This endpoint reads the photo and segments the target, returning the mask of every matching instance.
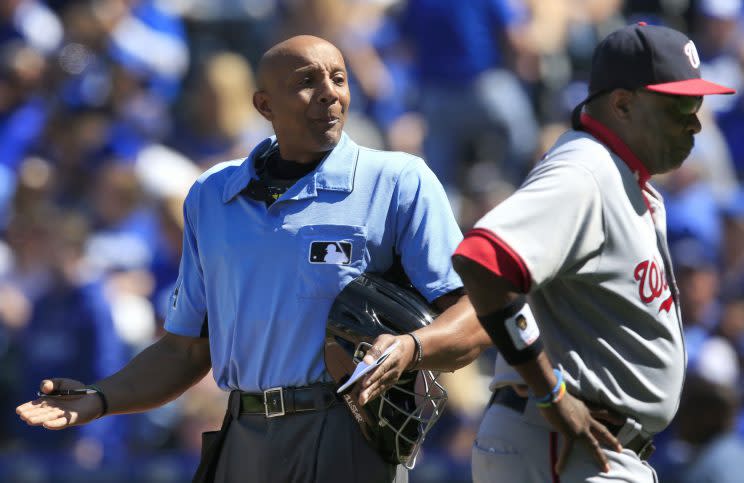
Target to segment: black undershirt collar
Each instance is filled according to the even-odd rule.
[[[311,163],[302,163],[282,158],[276,144],[256,160],[255,169],[259,180],[253,179],[244,190],[248,197],[265,202],[268,208],[301,178],[315,170],[325,157]]]
[[[269,175],[273,178],[284,180],[292,180],[296,181],[315,169],[319,165],[323,158],[321,158],[311,163],[302,163],[291,160],[282,159],[278,148],[268,154],[265,167]]]

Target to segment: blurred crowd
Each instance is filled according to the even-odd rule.
[[[0,482],[142,481],[167,483],[189,481],[199,459],[200,432],[220,426],[226,398],[209,376],[176,401],[146,414],[106,418],[82,428],[59,432],[27,427],[15,418],[14,406],[33,397],[41,378],[63,376],[91,382],[113,372],[159,335],[180,259],[183,198],[197,175],[219,161],[244,157],[272,129],[253,109],[254,69],[262,52],[278,41],[299,33],[316,34],[338,45],[347,59],[353,98],[346,131],[361,145],[422,154],[444,185],[463,230],[515,189],[533,164],[568,125],[571,108],[585,96],[592,49],[608,32],[633,21],[664,24],[686,32],[696,43],[706,78],[737,88],[738,95],[706,98],[700,117],[704,128],[687,163],[678,171],[655,180],[667,199],[669,236],[681,292],[690,370],[678,418],[661,436],[653,461],[663,482],[693,482],[720,472],[720,483],[744,456],[744,414],[740,409],[744,354],[744,11],[742,0],[1,0],[0,5],[0,393]],[[447,412],[426,443],[411,482],[470,481],[470,449],[485,402],[494,353],[488,351],[474,365],[443,377],[451,395]]]

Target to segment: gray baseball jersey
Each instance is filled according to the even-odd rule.
[[[539,324],[550,360],[564,370],[568,387],[587,401],[603,404],[639,421],[647,432],[655,433],[667,426],[677,410],[686,362],[680,314],[666,240],[664,207],[661,197],[648,183],[639,183],[638,177],[623,160],[586,132],[570,131],[563,135],[515,193],[481,219],[474,227],[493,233],[519,257],[529,275],[529,303]],[[494,382],[515,382],[516,371],[498,366]]]

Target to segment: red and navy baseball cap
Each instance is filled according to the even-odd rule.
[[[733,94],[736,90],[702,79],[700,69],[700,60],[694,43],[682,33],[668,27],[648,25],[641,22],[614,31],[598,44],[593,54],[588,97],[577,106],[574,112],[576,118],[584,104],[601,94],[620,88],[631,90],[641,88],[667,94],[685,96],[701,96],[713,94]]]

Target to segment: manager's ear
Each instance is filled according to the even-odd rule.
[[[273,113],[270,106],[270,95],[266,91],[262,90],[257,90],[253,95],[253,99],[252,99],[254,107],[267,121],[271,122],[273,119]]]
[[[609,96],[609,108],[615,118],[620,121],[629,121],[632,117],[632,104],[635,99],[635,95],[633,91],[622,89],[614,89]]]

